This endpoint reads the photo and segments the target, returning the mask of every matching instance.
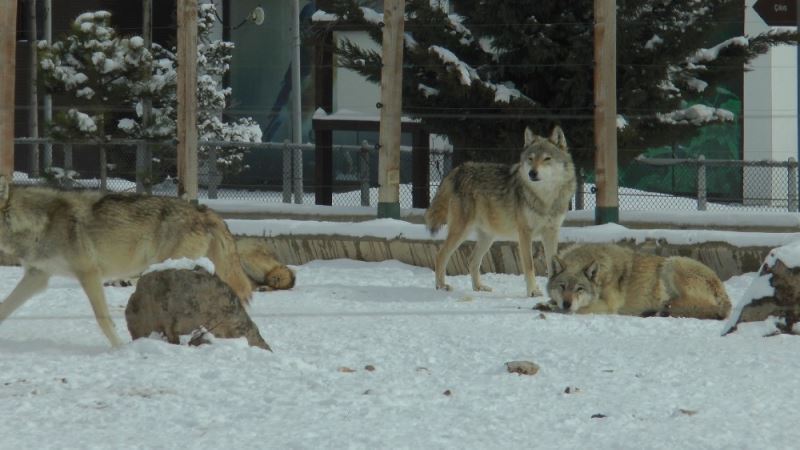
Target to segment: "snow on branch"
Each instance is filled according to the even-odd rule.
[[[444,63],[449,65],[458,73],[461,84],[465,86],[470,86],[473,80],[480,80],[476,70],[461,60],[451,51],[441,46],[434,45],[429,47],[429,51],[437,55]]]
[[[730,111],[701,104],[696,104],[687,108],[664,114],[660,113],[656,115],[661,123],[681,125],[687,124],[696,125],[701,125],[712,122],[719,122],[732,121],[735,115]]]

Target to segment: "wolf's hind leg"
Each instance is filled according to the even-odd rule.
[[[436,289],[452,290],[451,286],[445,284],[445,276],[447,265],[453,253],[461,244],[466,238],[470,228],[459,221],[452,221],[448,220],[449,226],[447,237],[437,254],[435,264],[435,273]]]
[[[481,283],[480,278],[480,269],[481,263],[485,255],[491,247],[494,241],[491,235],[480,230],[478,230],[478,238],[470,259],[469,268],[471,276],[473,289],[475,291],[482,291],[491,292],[491,288]]]
[[[122,342],[115,330],[113,321],[111,319],[103,289],[101,278],[97,272],[90,271],[76,274],[82,287],[89,299],[99,326],[112,346],[115,347],[121,346]]]
[[[0,323],[5,319],[29,299],[36,294],[44,290],[47,286],[50,274],[34,268],[27,268],[23,277],[12,291],[0,305]]]

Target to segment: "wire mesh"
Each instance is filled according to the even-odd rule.
[[[792,211],[798,210],[798,166],[796,161],[739,161],[692,159],[644,159],[634,160],[620,168],[619,209],[624,210]],[[378,206],[378,151],[373,143],[364,140],[360,146],[347,145],[333,146],[332,184],[321,186],[316,180],[314,146],[307,144],[299,147],[286,143],[247,144],[250,159],[255,162],[241,172],[227,172],[216,163],[214,152],[200,154],[198,171],[199,198],[265,203],[315,203],[315,192],[320,186],[333,191],[332,205],[341,207]],[[24,184],[43,183],[73,188],[101,189],[113,192],[147,192],[157,195],[177,195],[175,144],[153,144],[146,150],[152,153],[147,164],[143,164],[141,141],[111,141],[102,145],[52,143],[52,169],[43,168],[38,161],[39,177],[32,177],[34,163],[29,156],[33,148],[31,141],[39,142],[41,156],[44,140],[17,139],[16,149],[19,171],[15,175],[15,182]],[[453,166],[452,149],[430,149],[428,175],[431,199]],[[400,208],[414,208],[410,148],[401,148]],[[595,209],[596,188],[589,173],[572,203],[574,208]],[[294,190],[296,179],[302,173],[303,199],[297,199]]]

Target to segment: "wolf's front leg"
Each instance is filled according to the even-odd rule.
[[[524,229],[519,230],[519,252],[526,284],[526,295],[532,297],[542,296],[542,292],[538,286],[535,277],[532,249],[532,235],[531,230],[523,228]]]
[[[541,238],[544,252],[547,275],[551,277],[553,276],[553,259],[557,253],[559,230],[558,228],[546,228],[542,230]]]
[[[490,292],[493,290],[488,286],[482,284],[480,278],[480,268],[483,258],[490,248],[494,241],[493,237],[489,234],[478,229],[478,238],[470,259],[469,268],[472,281],[473,291],[479,291]]]
[[[122,342],[115,330],[113,321],[111,319],[103,289],[101,278],[97,271],[88,271],[76,274],[82,287],[89,299],[95,315],[98,324],[113,348],[121,346]]]
[[[23,277],[12,291],[0,305],[0,323],[5,319],[29,299],[36,294],[44,290],[47,286],[50,274],[34,268],[26,268]]]

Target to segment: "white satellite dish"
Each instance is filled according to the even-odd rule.
[[[254,8],[250,14],[248,19],[256,25],[260,25],[263,24],[265,17],[265,13],[263,7],[257,6],[259,7]]]

